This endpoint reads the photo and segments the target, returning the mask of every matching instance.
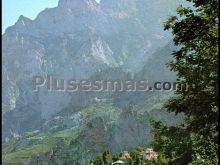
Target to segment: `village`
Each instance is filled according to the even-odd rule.
[[[151,164],[157,160],[159,155],[158,153],[151,148],[142,149],[138,148],[134,150],[129,152],[128,151],[124,151],[122,152],[118,155],[111,155],[110,151],[108,151],[104,152],[102,156],[97,156],[94,162],[86,163],[85,165],[124,165],[146,165]]]
[[[142,159],[145,161],[143,162],[147,162],[152,161],[157,159],[158,155],[157,151],[156,153],[152,148],[148,148],[144,150],[141,153]],[[119,160],[112,163],[112,165],[127,164],[129,164],[129,162],[132,162],[132,158],[129,153],[130,152],[125,151],[127,152],[124,152],[123,156],[119,158]],[[134,164],[134,161],[133,162]]]

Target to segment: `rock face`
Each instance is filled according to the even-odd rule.
[[[92,103],[95,97],[100,96],[112,100],[115,105],[119,107],[125,107],[129,100],[136,98],[140,101],[140,96],[128,94],[106,94],[88,93],[49,92],[44,86],[37,92],[33,92],[32,87],[32,82],[33,76],[40,75],[46,76],[51,75],[61,79],[75,79],[79,80],[93,78],[116,78],[126,77],[129,73],[138,79],[152,77],[162,77],[158,74],[166,73],[168,79],[176,77],[166,69],[164,64],[166,59],[159,55],[154,56],[156,52],[162,53],[164,49],[169,53],[171,50],[165,46],[171,39],[170,33],[163,31],[162,23],[166,20],[167,16],[175,12],[176,7],[180,4],[180,1],[169,0],[168,2],[163,0],[154,1],[146,0],[102,0],[99,5],[95,0],[60,0],[58,6],[54,8],[46,9],[40,13],[35,20],[31,20],[23,16],[20,17],[15,25],[8,28],[3,36],[3,138],[8,137],[11,129],[15,134],[21,134],[25,132],[43,128],[45,123],[53,119],[54,116],[70,112],[76,112]],[[129,127],[115,127],[111,136],[116,141],[122,143],[122,137],[120,130],[132,135],[131,127],[135,127],[137,136],[145,136],[141,125],[138,123]],[[133,143],[133,139],[125,139],[127,145],[130,141],[134,147],[143,141],[140,140]],[[124,118],[123,122],[132,124],[130,118]],[[120,74],[114,76],[116,70],[120,71]],[[111,146],[117,151],[120,148]],[[160,61],[155,58],[162,58]],[[155,63],[151,63],[152,58]],[[121,144],[123,149],[125,144]]]

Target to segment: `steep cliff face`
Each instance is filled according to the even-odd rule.
[[[87,93],[49,92],[46,87],[41,87],[39,92],[33,92],[32,87],[33,76],[40,75],[46,77],[46,75],[54,76],[58,79],[75,79],[79,80],[86,79],[105,79],[109,77],[113,79],[128,78],[127,74],[134,75],[135,79],[160,78],[164,73],[168,79],[176,77],[166,69],[164,63],[168,60],[167,56],[171,51],[169,47],[164,47],[170,41],[171,37],[169,32],[164,32],[162,24],[168,16],[172,14],[181,1],[177,1],[169,0],[168,2],[163,0],[154,1],[146,0],[102,0],[99,5],[95,0],[60,0],[58,6],[54,8],[46,9],[39,14],[35,20],[31,20],[23,16],[20,17],[15,25],[8,28],[3,36],[3,132],[4,130],[3,138],[10,136],[10,131],[18,134],[39,129],[44,129],[45,123],[52,120],[56,116],[81,111],[82,108],[90,105],[98,97],[111,100],[115,107],[124,108],[130,101],[134,100],[139,103],[149,96],[146,94],[110,93]],[[144,127],[139,123],[128,117],[123,117],[123,122],[128,124],[119,124],[106,134],[106,139],[113,139],[112,143],[107,144],[117,151],[121,147],[114,147],[116,144],[121,143],[125,137],[120,133],[121,129],[129,135],[133,134],[132,129],[136,129],[134,133],[140,137],[139,141],[134,142],[134,139],[126,139],[122,146],[122,148],[131,142],[130,147],[137,145],[145,140],[147,135],[143,133]],[[84,129],[83,134],[91,134],[90,130]],[[137,124],[132,125],[131,121]],[[72,126],[71,121],[68,125]],[[165,56],[163,52],[167,52]],[[127,127],[130,123],[131,127]]]

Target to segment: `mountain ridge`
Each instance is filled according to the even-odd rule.
[[[94,80],[111,79],[132,79],[137,81],[141,79],[164,80],[175,80],[175,75],[166,68],[165,63],[170,59],[170,54],[175,47],[170,43],[171,37],[170,33],[163,32],[162,22],[179,4],[178,0],[169,7],[164,1],[160,0],[161,4],[159,3],[141,0],[133,0],[129,1],[123,0],[117,1],[103,0],[98,4],[92,0],[60,0],[59,6],[43,10],[34,21],[22,16],[15,25],[7,29],[3,37],[3,134],[2,139],[6,142],[11,135],[17,135],[22,137],[15,143],[5,143],[11,147],[16,145],[15,150],[7,150],[6,155],[9,154],[10,161],[14,161],[13,155],[25,153],[27,149],[34,150],[37,146],[37,151],[32,152],[38,154],[39,149],[51,139],[50,147],[54,147],[67,138],[68,145],[70,140],[78,141],[76,148],[82,146],[81,151],[85,157],[87,149],[93,151],[90,156],[94,156],[103,150],[107,146],[116,151],[122,149],[135,147],[139,144],[149,143],[151,138],[149,123],[150,116],[163,120],[179,120],[173,116],[162,112],[162,102],[172,95],[162,91],[148,92],[144,93],[132,92],[83,92],[79,91],[74,93],[62,92],[49,92],[45,86],[38,91],[33,93],[32,86],[33,76],[39,75],[44,77],[50,75],[60,79]],[[32,137],[38,139],[36,147],[25,133],[39,130],[39,134]],[[80,122],[83,118],[83,127],[79,126],[74,127],[75,120]],[[95,136],[92,131],[97,132],[104,131],[103,136]],[[160,13],[151,11],[150,8],[161,9]],[[61,154],[70,149],[67,144]],[[121,130],[127,131],[127,136],[122,135]],[[78,154],[75,159],[83,160]],[[130,137],[134,131],[137,137]],[[135,110],[129,109],[130,103]],[[77,5],[82,6],[77,9],[73,8]],[[98,147],[92,150],[92,146]]]

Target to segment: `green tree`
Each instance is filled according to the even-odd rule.
[[[104,165],[104,163],[102,157],[103,156],[97,156],[93,164],[96,165]]]
[[[105,151],[103,154],[103,161],[105,165],[110,165],[112,162],[112,155],[110,151]]]
[[[176,91],[176,95],[165,104],[165,108],[170,112],[181,113],[185,114],[185,124],[177,127],[167,127],[158,122],[153,123],[154,127],[153,133],[154,135],[154,146],[168,158],[169,158],[169,164],[217,164],[218,162],[217,150],[218,138],[218,133],[217,129],[218,125],[218,47],[218,0],[186,0],[193,4],[193,7],[186,7],[180,6],[177,10],[177,16],[171,16],[165,24],[165,30],[172,30],[174,37],[174,44],[178,46],[178,50],[173,52],[174,60],[167,65],[176,72],[178,77],[177,82],[181,84],[187,84],[187,90],[181,90],[180,88]]]
[[[112,160],[113,162],[117,161],[119,159],[120,155],[119,153],[115,153],[114,155],[113,153]]]

